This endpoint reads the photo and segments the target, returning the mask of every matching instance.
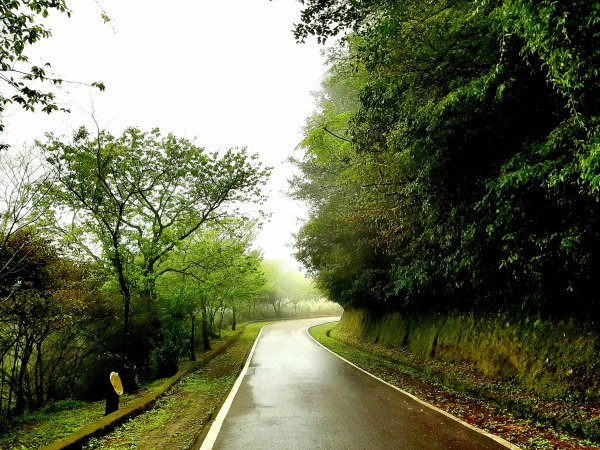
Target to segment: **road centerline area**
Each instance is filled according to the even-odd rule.
[[[506,447],[489,436],[466,426],[455,418],[442,413],[435,408],[362,371],[318,345],[305,333],[308,327],[331,321],[331,317],[280,322],[262,329],[236,385],[240,388],[230,394],[202,445],[201,449],[386,449],[502,449]]]

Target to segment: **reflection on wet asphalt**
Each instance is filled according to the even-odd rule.
[[[370,377],[332,355],[312,341],[305,333],[306,327],[333,320],[328,318],[285,321],[264,328],[248,370],[226,418],[213,448],[218,449],[441,449],[480,450],[505,448],[500,444],[421,404],[392,388]]]

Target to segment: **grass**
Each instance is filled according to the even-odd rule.
[[[86,403],[70,402],[70,408],[51,413],[42,410],[18,419],[10,430],[0,438],[0,449],[36,449],[48,444],[62,437],[73,433],[83,426],[92,422],[104,414],[104,402]],[[59,407],[61,402],[56,402]]]
[[[90,403],[71,400],[65,400],[46,407],[40,410],[17,419],[10,426],[0,437],[0,450],[31,450],[38,449],[50,444],[58,439],[71,435],[87,425],[96,421],[104,416],[105,402],[101,401]],[[197,374],[202,371],[186,377],[179,383],[191,392],[195,390],[208,392],[212,390],[218,395],[222,394],[218,381],[209,386],[202,386],[203,381],[199,380]],[[125,394],[121,397],[120,406],[122,407],[144,395],[159,391],[165,379],[160,379],[144,385],[136,395]],[[235,347],[240,343],[243,348],[252,343],[264,323],[247,324]],[[213,341],[215,345],[224,344],[237,333],[223,330],[220,339]],[[191,368],[200,364],[186,361],[181,363],[180,369]],[[157,422],[167,418],[155,413]],[[165,400],[161,399],[158,404],[164,404]],[[237,367],[233,372],[237,374]],[[224,355],[219,355],[216,360]]]
[[[600,408],[573,404],[546,402],[518,390],[509,383],[499,383],[491,381],[466,364],[453,364],[432,359],[421,359],[401,349],[385,347],[379,344],[367,343],[340,333],[336,329],[336,323],[327,323],[310,329],[311,335],[321,343],[339,355],[390,383],[474,425],[501,436],[525,449],[558,448],[566,449],[599,448],[597,439]],[[539,420],[543,412],[546,419]]]
[[[105,401],[91,402],[85,402],[73,400],[62,400],[32,413],[27,414],[20,418],[15,419],[10,428],[0,438],[0,449],[21,450],[37,449],[50,444],[56,440],[67,436],[104,416],[105,406]],[[164,380],[158,379],[144,385],[136,395],[126,394],[121,397],[120,402],[121,407],[125,406],[142,396],[159,390]]]
[[[246,326],[239,339],[223,353],[213,359],[200,369],[184,377],[168,394],[161,398],[151,410],[129,421],[102,438],[92,439],[84,449],[108,449],[112,450],[131,449],[189,449],[198,436],[202,433],[212,417],[216,414],[220,406],[232,387],[260,330],[266,323],[253,323]]]

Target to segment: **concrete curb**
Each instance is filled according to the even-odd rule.
[[[225,351],[234,343],[238,340],[245,327],[241,327],[233,337],[219,347],[210,351],[203,355],[200,359],[171,377],[166,379],[157,391],[147,394],[121,409],[85,426],[78,431],[66,437],[57,440],[47,446],[43,447],[43,450],[80,449],[91,438],[104,436],[123,423],[148,410],[177,383],[186,375],[199,369],[212,359]]]

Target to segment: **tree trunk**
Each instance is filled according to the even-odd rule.
[[[273,305],[276,317],[278,320],[281,316],[281,301],[277,300],[273,303]]]
[[[210,345],[209,336],[208,321],[206,304],[205,300],[201,300],[201,310],[202,328],[202,332],[203,348],[205,351],[211,349]]]
[[[36,345],[37,353],[36,357],[35,374],[35,386],[37,408],[43,406],[44,402],[44,375],[43,371],[42,350],[42,343],[37,341]]]
[[[16,389],[16,400],[14,412],[15,416],[21,416],[25,411],[25,393],[24,386],[25,376],[30,357],[33,350],[33,345],[30,341],[26,335],[26,340],[23,349],[23,354],[20,360],[20,366]]]
[[[190,314],[191,324],[190,349],[189,347],[190,357],[190,361],[196,361],[195,348],[195,314]]]
[[[4,390],[6,381],[5,376],[6,376],[4,368],[5,360],[4,361],[4,356],[3,354],[1,358],[0,375],[1,376],[0,383],[0,418],[4,418],[3,408],[4,410],[4,405],[3,401],[4,397]]]
[[[216,317],[219,311],[218,307],[214,308],[212,308],[209,313],[210,320],[209,325],[209,332],[211,337],[220,337],[220,332],[218,335],[217,332],[216,321]]]
[[[129,319],[130,311],[131,293],[124,274],[124,270],[120,255],[117,248],[115,251],[116,252],[115,259],[115,264],[117,271],[118,280],[124,303],[123,332],[123,337],[122,348],[125,352],[127,349],[127,339],[129,331]]]
[[[9,380],[9,388],[7,405],[6,410],[6,417],[11,417],[11,407],[14,390],[14,382],[17,368],[17,364],[19,359],[18,357],[18,353],[20,333],[15,341],[15,345],[13,361],[11,370],[11,374]]]
[[[218,337],[221,338],[221,333],[223,320],[224,316],[225,308],[224,306],[221,310],[219,325]]]
[[[232,331],[235,331],[236,329],[236,309],[234,306],[232,309]]]
[[[25,371],[25,376],[24,385],[25,389],[24,393],[25,393],[26,404],[29,411],[34,411],[36,408],[35,395],[35,391],[31,389],[32,383],[31,379],[31,375],[29,371]],[[35,384],[35,379],[34,382]]]

